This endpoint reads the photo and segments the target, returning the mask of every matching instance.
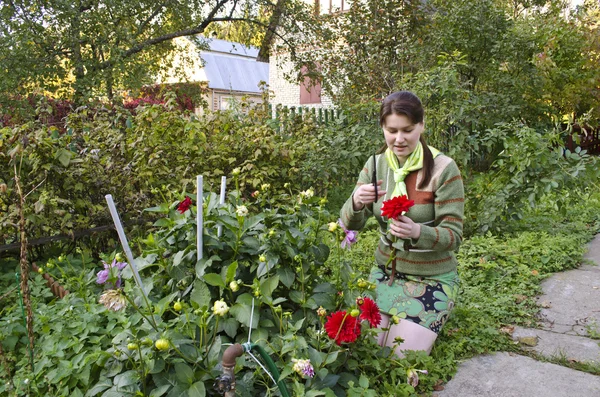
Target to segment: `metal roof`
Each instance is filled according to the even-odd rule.
[[[269,82],[269,63],[257,62],[255,58],[259,50],[246,47],[238,43],[233,43],[220,40],[212,39],[210,43],[211,51],[201,51],[201,58],[205,61],[204,69],[208,83],[208,87],[212,89],[217,89],[255,93],[261,93],[258,86],[260,81]]]
[[[211,52],[217,52],[256,58],[258,54],[259,50],[258,48],[245,46],[239,43],[231,42],[224,40],[212,38],[206,40],[208,43]]]

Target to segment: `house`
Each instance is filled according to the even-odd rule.
[[[269,84],[269,64],[256,61],[259,49],[245,46],[241,44],[213,38],[206,38],[202,36],[175,38],[173,43],[180,48],[171,58],[167,60],[168,66],[159,79],[158,83],[199,82],[206,82],[208,86],[208,92],[205,99],[209,105],[209,110],[222,110],[230,108],[236,102],[244,97],[248,101],[257,103],[262,102],[262,93],[260,87],[262,83]]]
[[[290,107],[323,108],[332,108],[333,104],[332,99],[321,91],[321,85],[319,81],[315,81],[306,75],[300,84],[288,81],[285,77],[297,72],[285,53],[275,53],[270,56],[269,61],[270,65],[269,72],[269,88],[272,92],[273,96],[270,101],[274,106],[279,105]],[[351,0],[302,0],[306,3],[314,7],[321,15],[334,13],[343,12],[349,9]],[[305,67],[299,73],[305,74]]]

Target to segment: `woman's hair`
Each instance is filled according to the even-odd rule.
[[[406,116],[413,124],[423,123],[424,119],[424,110],[421,101],[416,95],[409,91],[398,91],[387,96],[382,102],[380,109],[380,116],[379,123],[381,127],[385,127],[385,121],[388,116],[393,114]],[[423,179],[418,187],[422,188],[429,183],[433,172],[434,162],[433,156],[424,138],[423,134],[420,134],[420,141],[423,147]],[[387,148],[386,144],[383,149]]]

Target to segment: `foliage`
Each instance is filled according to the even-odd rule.
[[[600,197],[597,191],[571,191],[565,214],[547,211],[563,191],[544,196],[527,216],[547,221],[530,228],[528,218],[511,222],[512,234],[488,234],[465,239],[460,251],[461,299],[429,357],[414,353],[401,360],[391,358],[389,349],[379,349],[371,338],[372,330],[363,325],[363,337],[355,343],[339,347],[320,332],[324,319],[315,312],[320,305],[330,311],[352,308],[357,293],[370,294],[369,283],[362,283],[379,237],[376,229],[361,233],[358,244],[349,252],[338,247],[340,228],[330,233],[323,200],[306,192],[296,195],[290,192],[277,199],[268,189],[255,199],[243,203],[239,194],[231,194],[231,201],[220,206],[216,194],[206,194],[203,260],[195,261],[195,206],[181,214],[176,210],[179,200],[148,209],[164,215],[155,224],[156,230],[138,242],[141,254],[136,260],[153,308],[148,311],[137,287],[131,281],[131,272],[125,272],[125,293],[132,300],[126,312],[109,312],[96,302],[101,289],[94,275],[99,269],[90,255],[81,252],[49,260],[43,267],[72,291],[64,300],[54,300],[38,275],[32,278],[36,309],[36,365],[34,374],[27,369],[26,337],[16,299],[1,308],[0,337],[14,375],[0,386],[0,390],[10,396],[25,393],[52,395],[111,395],[140,392],[151,395],[211,395],[210,386],[220,371],[216,365],[228,342],[247,340],[248,334],[271,355],[293,395],[345,395],[410,396],[428,392],[455,372],[457,362],[477,354],[518,348],[507,338],[512,325],[533,326],[537,309],[534,298],[547,274],[576,266],[581,259],[585,242],[600,229]],[[236,361],[237,392],[242,396],[276,393],[269,378],[246,355]],[[315,370],[315,378],[304,378],[294,371],[292,359],[309,359]],[[427,369],[416,390],[407,384],[406,369]],[[221,317],[211,309],[217,299],[226,303],[230,310]],[[10,286],[10,273],[0,277],[0,284]],[[153,343],[160,339],[168,340],[167,348]],[[115,252],[101,255],[109,263]],[[239,206],[258,209],[246,214]],[[272,206],[273,202],[288,202],[283,206]],[[135,301],[139,312],[130,305]]]
[[[273,192],[287,192],[286,184],[293,182],[301,191],[313,185],[320,194],[339,186],[346,188],[355,177],[356,171],[367,159],[362,154],[376,137],[366,123],[354,125],[349,129],[343,120],[328,127],[319,126],[308,116],[291,118],[283,123],[276,122],[263,108],[252,108],[247,115],[230,111],[210,113],[199,116],[179,111],[175,96],[168,94],[164,104],[137,107],[134,115],[122,108],[80,108],[70,114],[59,127],[42,123],[49,107],[42,101],[38,109],[39,116],[29,122],[0,130],[1,169],[0,184],[6,184],[6,190],[0,191],[0,221],[2,228],[0,240],[3,244],[12,242],[16,239],[13,179],[16,165],[27,194],[27,231],[30,240],[56,234],[72,234],[80,230],[111,223],[106,207],[104,196],[111,193],[125,222],[134,221],[146,216],[139,210],[159,200],[176,186],[188,191],[196,176],[202,174],[207,186],[218,186],[222,176],[231,176],[235,168],[240,171],[239,187],[244,198],[269,183]],[[234,187],[229,177],[228,190]]]
[[[196,108],[207,108],[208,105],[204,97],[208,90],[207,86],[207,82],[200,82],[196,83],[185,83],[163,84],[158,84],[142,87],[137,99],[144,101],[147,105],[149,100],[154,100],[153,104],[162,103],[169,99],[170,95],[175,95],[177,104],[179,105],[179,110],[184,111],[195,111]],[[125,102],[124,107],[131,109],[135,109],[139,103],[134,106],[132,106],[135,99],[130,102]]]
[[[243,21],[263,26],[262,21],[274,6],[270,1],[236,1],[232,0],[212,1],[163,2],[154,0],[132,1],[108,0],[78,4],[54,0],[40,3],[18,0],[2,4],[0,8],[0,93],[4,99],[20,94],[24,95],[38,91],[74,100],[78,105],[86,104],[88,98],[107,97],[112,100],[123,89],[138,88],[146,84],[152,84],[159,69],[169,66],[165,55],[174,50],[171,40],[176,37],[195,36],[204,46],[206,39],[199,36],[214,22]],[[281,23],[281,29],[297,29],[293,23]],[[293,7],[289,7],[290,12],[295,12]]]
[[[486,141],[487,131],[495,128],[498,123],[518,122],[544,133],[553,129],[557,121],[577,121],[591,114],[592,125],[597,124],[599,104],[598,91],[600,76],[597,65],[598,43],[598,5],[591,1],[577,11],[568,11],[565,2],[528,1],[524,2],[470,1],[433,1],[426,4],[391,0],[371,0],[354,3],[348,12],[317,17],[311,22],[315,30],[289,40],[297,40],[300,48],[308,48],[312,50],[288,54],[297,71],[305,66],[309,68],[308,74],[319,78],[326,93],[343,108],[351,104],[379,100],[391,92],[402,89],[414,90],[425,103],[427,129],[431,143],[456,158],[459,164],[486,171],[502,148],[498,145],[490,147]],[[304,77],[291,72],[288,78],[300,82]]]
[[[99,289],[85,256],[81,262],[70,256],[49,261],[44,268],[62,280],[72,290],[65,300],[48,302],[47,291],[37,289],[39,315],[36,326],[39,359],[33,373],[26,371],[22,356],[9,356],[21,370],[8,385],[2,385],[2,390],[18,394],[24,387],[34,394],[104,395],[141,392],[153,395],[203,395],[218,374],[218,359],[229,342],[245,342],[250,334],[253,342],[263,345],[270,355],[276,356],[282,377],[298,395],[328,395],[364,392],[373,393],[383,370],[389,375],[381,382],[390,394],[395,387],[403,395],[413,395],[414,389],[406,383],[406,368],[412,365],[432,365],[419,354],[402,360],[392,359],[390,349],[376,349],[372,330],[364,324],[362,339],[353,344],[339,347],[321,331],[325,318],[317,315],[316,310],[321,307],[328,312],[355,306],[355,297],[369,291],[370,283],[357,283],[357,275],[349,271],[347,261],[325,268],[330,248],[322,242],[332,239],[336,246],[337,235],[327,230],[328,215],[322,207],[323,201],[306,190],[297,196],[285,195],[276,201],[287,200],[288,206],[271,207],[270,192],[265,192],[255,203],[263,212],[248,213],[237,194],[232,193],[232,204],[219,205],[216,194],[206,195],[203,259],[197,260],[194,207],[182,214],[176,210],[177,202],[148,209],[166,215],[156,222],[156,231],[144,238],[142,254],[136,260],[150,304],[141,299],[137,287],[127,280],[123,293],[129,303],[129,314],[106,312],[95,302]],[[252,363],[240,358],[237,385],[240,394],[246,396],[271,389],[268,378]],[[2,336],[6,345],[16,353],[23,350],[16,306],[11,306],[3,319]],[[292,358],[310,359],[316,374],[314,379],[303,379],[294,372]],[[44,308],[67,322],[52,320]],[[83,267],[82,272],[63,270],[68,266]],[[215,302],[221,302],[227,310],[217,312]],[[131,270],[122,276],[131,281]]]
[[[500,143],[503,148],[492,164],[490,172],[476,175],[468,186],[467,214],[471,230],[486,231],[491,228],[500,229],[509,225],[511,220],[523,218],[527,207],[535,207],[543,196],[556,189],[565,192],[565,196],[557,196],[553,210],[565,214],[571,198],[567,192],[583,187],[592,181],[598,181],[597,159],[578,149],[574,153],[564,149],[561,145],[560,132],[554,131],[543,134],[531,128],[517,124],[502,124],[488,131],[484,141],[486,145],[494,146]]]

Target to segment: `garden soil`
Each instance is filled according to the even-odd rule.
[[[545,358],[564,363],[587,363],[600,366],[600,249],[600,233],[588,246],[584,263],[576,269],[554,274],[542,283],[543,294],[537,299],[541,308],[539,328],[533,329],[515,327],[512,334],[513,340],[521,345],[526,354],[502,353],[478,356],[461,363],[455,376],[445,385],[443,390],[434,392],[433,396],[444,397],[600,397],[600,376],[594,375],[549,362]]]

